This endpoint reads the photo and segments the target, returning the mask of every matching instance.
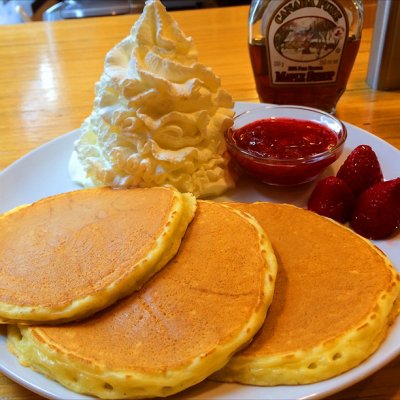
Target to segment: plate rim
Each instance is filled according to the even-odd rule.
[[[322,385],[326,382],[331,382],[346,375],[356,375],[355,377],[346,379],[342,382],[335,386],[322,391],[307,394],[300,397],[295,398],[299,400],[314,400],[328,396],[343,390],[351,386],[373,374],[395,359],[400,353],[400,343],[398,348],[390,349],[393,351],[388,351],[385,358],[369,367],[365,367],[366,363],[368,359],[356,367],[338,376],[318,383]],[[77,138],[79,134],[79,127],[52,139],[33,149],[0,171],[0,186],[7,175],[12,174],[22,165],[29,162],[32,158],[57,146],[65,141],[69,143]],[[0,358],[0,370],[3,374],[27,389],[41,396],[51,399],[60,398],[43,388],[31,382],[26,381],[11,369],[7,368]],[[394,151],[395,156],[400,157],[400,150],[370,132],[349,123],[344,122],[349,132],[365,135],[370,139],[378,143],[390,152]],[[249,107],[253,108],[265,106],[265,104],[253,102],[236,102],[234,107]],[[312,388],[314,384],[309,385],[303,385],[282,387],[282,391],[288,388],[298,388],[305,387]],[[74,398],[91,399],[90,397],[71,392],[77,396],[81,396]],[[1,346],[4,336],[0,330],[0,355],[1,353]],[[49,380],[64,390],[68,390],[56,382]],[[259,389],[268,392],[269,387]],[[400,333],[400,322],[397,320],[398,329]],[[400,268],[400,264],[394,266],[398,271]],[[35,372],[29,369],[27,374]],[[361,370],[361,374],[356,373]],[[2,201],[0,197],[0,206]]]

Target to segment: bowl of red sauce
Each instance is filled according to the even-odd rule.
[[[339,157],[342,152],[347,135],[346,127],[341,121],[329,114],[316,109],[298,106],[262,106],[235,116],[233,126],[225,132],[225,138],[228,150],[234,162],[241,171],[267,184],[285,186],[302,184],[314,180],[331,164]]]

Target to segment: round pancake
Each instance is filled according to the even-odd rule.
[[[288,205],[266,203],[234,204],[238,209],[249,212],[258,220],[269,236],[278,261],[278,273],[274,298],[264,325],[250,346],[235,356],[225,368],[212,377],[218,380],[256,385],[285,385],[305,384],[323,380],[341,373],[357,365],[375,351],[385,336],[389,326],[398,312],[398,307],[394,304],[399,294],[399,277],[387,258],[371,243],[340,224],[311,212]]]
[[[199,201],[195,217],[188,228],[178,253],[167,265],[138,291],[107,310],[103,311],[87,320],[58,327],[11,327],[9,334],[9,348],[19,357],[21,362],[58,381],[74,391],[92,394],[104,398],[141,398],[171,395],[201,381],[227,363],[233,353],[248,343],[262,324],[272,298],[276,272],[276,260],[266,235],[254,219],[222,204]]]
[[[106,188],[97,188],[71,192],[49,197],[27,206],[20,207],[0,216],[0,322],[6,323],[59,322],[81,318],[107,306],[138,288],[174,256],[187,227],[194,214],[195,200],[192,195],[182,194],[175,190],[164,188],[117,190]]]

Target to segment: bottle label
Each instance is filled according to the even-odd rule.
[[[334,0],[285,0],[265,22],[266,29],[267,55],[269,62],[271,85],[285,85],[320,84],[335,83],[340,65],[344,46],[348,35],[348,17],[342,7]]]

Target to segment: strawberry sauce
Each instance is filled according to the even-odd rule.
[[[257,157],[286,159],[303,158],[322,153],[327,150],[333,147],[337,144],[337,137],[333,132],[324,126],[311,121],[305,121],[287,118],[269,118],[255,121],[238,129],[232,131],[232,139],[239,148]]]
[[[230,129],[227,134],[227,140],[229,152],[238,165],[240,170],[265,183],[276,185],[295,185],[308,182],[316,178],[323,170],[337,159],[342,150],[342,144],[337,149],[333,150],[338,143],[338,136],[326,126],[309,120],[302,120],[285,117],[276,117],[257,120],[237,129]]]

